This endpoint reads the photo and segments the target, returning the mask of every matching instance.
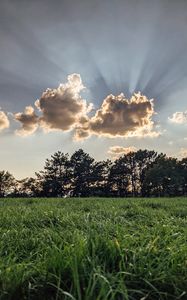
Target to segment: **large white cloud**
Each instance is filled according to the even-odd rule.
[[[153,99],[150,100],[145,96],[139,93],[133,95],[129,101],[123,94],[117,95],[119,96],[110,95],[106,97],[103,102],[100,109],[98,109],[93,117],[85,119],[76,131],[76,139],[82,139],[89,136],[93,134],[100,136],[115,137],[130,137],[135,136],[139,137],[146,136],[157,136],[160,134],[154,130],[154,123],[152,119],[153,115],[155,114],[154,110]]]
[[[10,123],[9,124],[9,120],[6,114],[4,113],[6,112],[0,111],[0,131],[1,131],[9,127]]]
[[[108,95],[103,101],[100,108],[96,110],[94,115],[89,116],[89,112],[93,109],[93,103],[88,104],[87,101],[82,98],[81,92],[84,88],[81,78],[79,74],[73,74],[68,76],[66,84],[61,84],[55,89],[47,89],[35,103],[35,105],[40,112],[39,117],[35,114],[34,109],[30,106],[26,108],[25,112],[15,114],[15,119],[21,122],[22,127],[16,134],[25,135],[31,134],[36,130],[38,126],[42,127],[45,131],[59,130],[60,131],[73,131],[75,140],[84,139],[92,135],[104,136],[112,138],[117,137],[125,137],[125,138],[134,136],[138,137],[149,136],[154,137],[160,134],[154,130],[154,123],[152,119],[153,115],[155,114],[154,109],[153,99],[150,100],[145,96],[140,93],[134,94],[129,101],[122,93],[116,96],[112,95]]]
[[[72,129],[78,124],[80,119],[84,117],[89,112],[93,105],[87,105],[87,102],[80,96],[80,92],[84,89],[81,78],[79,74],[73,74],[68,76],[68,81],[64,84],[60,84],[58,88],[54,89],[48,89],[42,94],[41,98],[37,100],[35,104],[42,113],[42,115],[39,120],[41,127],[48,131],[53,130],[58,130],[67,131]]]

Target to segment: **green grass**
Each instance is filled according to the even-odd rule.
[[[167,199],[75,199],[0,199],[0,300],[19,299],[55,299],[93,300],[112,299],[187,299],[187,199],[183,198]]]

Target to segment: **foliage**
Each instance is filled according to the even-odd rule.
[[[95,196],[108,197],[113,196],[118,197],[137,196],[144,197],[176,196],[187,195],[187,158],[182,159],[181,161],[153,151],[144,150],[140,150],[136,152],[131,152],[120,157],[113,162],[109,160],[103,161],[96,161],[88,154],[81,149],[73,153],[71,157],[69,155],[59,151],[46,160],[44,165],[44,169],[36,174],[36,178],[26,178],[22,180],[16,181],[10,173],[3,171],[0,172],[0,197],[4,197],[10,195],[16,197],[22,197],[26,196],[33,197],[65,197],[69,196],[80,197],[88,197]]]
[[[69,158],[68,154],[63,154],[63,153],[59,151],[52,155],[50,159],[47,159],[45,163],[44,170],[36,174],[39,182],[41,193],[41,194],[46,196],[48,197],[57,196],[61,197],[66,193],[70,180],[70,168],[69,170],[70,165]]]
[[[0,172],[0,197],[3,197],[9,195],[13,193],[16,187],[16,183],[14,178],[9,172],[1,171]]]

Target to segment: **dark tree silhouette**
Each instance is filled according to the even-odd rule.
[[[16,181],[14,177],[7,171],[0,171],[0,197],[3,197],[8,195],[13,194],[16,188]]]
[[[41,187],[40,187],[38,182],[36,178],[28,177],[21,180],[18,180],[17,183],[15,193],[15,195],[20,197],[24,197],[28,196],[29,197],[40,196],[41,192]]]
[[[92,167],[91,182],[91,194],[96,196],[108,196],[109,194],[109,183],[108,181],[110,170],[112,163],[110,160],[106,160],[108,161],[94,162],[94,163]]]
[[[168,158],[164,155],[161,155],[156,161],[156,162],[151,169],[147,171],[144,181],[144,185],[146,190],[146,194],[147,196],[151,195],[160,196],[174,196],[182,194],[183,188],[185,182],[184,177],[184,172],[181,170],[180,165],[177,160],[178,159],[172,158]]]
[[[68,191],[70,183],[70,165],[69,158],[68,154],[65,154],[59,151],[52,155],[50,159],[47,159],[45,163],[44,169],[45,170],[38,173],[36,173],[38,181],[40,182],[41,190],[42,188],[41,194],[42,194],[48,197],[50,196],[53,197],[58,197],[56,196],[62,197]]]
[[[182,171],[182,174],[184,181],[182,189],[182,195],[187,195],[187,158],[183,158],[182,160],[178,162],[180,170]]]
[[[81,149],[80,149],[74,153],[71,157],[70,161],[71,171],[72,177],[71,186],[73,190],[73,195],[76,196],[89,196],[90,194],[92,182],[93,170],[94,160],[90,155],[86,153]]]
[[[146,173],[154,164],[160,155],[156,154],[158,153],[154,151],[142,150],[140,150],[134,153],[135,167],[134,174],[135,172],[136,190],[136,194],[143,196],[145,196],[146,195],[144,187],[144,184]]]
[[[32,197],[50,197],[79,196],[83,197],[96,196],[116,196],[114,197],[138,196],[147,197],[154,196],[158,197],[163,196],[168,196],[187,195],[187,158],[179,160],[167,156],[163,154],[159,154],[155,151],[141,150],[129,153],[120,157],[113,162],[109,160],[96,162],[90,155],[81,150],[75,151],[71,157],[59,151],[46,160],[44,165],[44,169],[36,174],[36,178],[26,178],[22,180],[15,180],[13,176],[8,172],[4,171],[0,171],[0,197],[12,196],[17,197],[23,197],[27,196]]]
[[[128,161],[127,156],[123,155],[125,156],[121,157],[115,161],[113,165],[111,166],[109,176],[109,180],[108,178],[110,189],[110,193],[114,196],[127,196],[128,192],[130,177],[128,165]]]

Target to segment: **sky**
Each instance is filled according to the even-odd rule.
[[[43,168],[45,159],[58,150],[71,154],[81,148],[98,160],[113,159],[125,153],[139,149],[155,150],[180,158],[187,155],[187,0],[69,0],[34,0],[30,1],[18,0],[0,0],[0,170],[9,170],[17,179],[31,176]]]

